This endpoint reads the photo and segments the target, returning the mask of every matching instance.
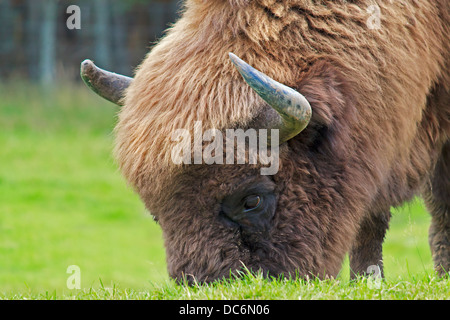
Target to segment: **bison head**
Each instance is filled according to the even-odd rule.
[[[353,139],[346,127],[357,123],[351,110],[350,95],[344,95],[346,83],[333,64],[318,60],[309,66],[298,60],[292,65],[285,56],[279,60],[264,50],[250,50],[239,43],[240,33],[230,32],[230,42],[199,32],[199,24],[206,24],[187,13],[151,52],[136,72],[134,79],[101,70],[88,61],[82,63],[82,78],[96,93],[122,106],[116,128],[116,155],[122,172],[163,229],[169,275],[174,278],[192,277],[199,281],[210,281],[228,276],[243,266],[270,276],[336,276],[355,234],[361,197],[371,191],[350,182],[361,181],[365,178],[349,171],[355,166],[346,155],[353,147]],[[225,137],[228,130],[268,130],[267,141],[278,161],[276,173],[268,175],[260,174],[267,163],[226,163],[205,163],[205,158],[195,161],[195,155],[180,163],[173,163],[173,150],[183,142],[174,136],[181,129],[189,131],[185,150],[195,153],[195,140],[196,123],[203,134],[214,128],[216,140],[223,138],[223,147],[230,143]],[[210,146],[204,138],[200,143],[201,152]],[[237,53],[263,74],[230,52]],[[211,17],[210,24],[219,23]],[[251,154],[247,148],[246,158]]]
[[[344,174],[343,163],[336,161],[333,167],[315,168],[313,164],[325,161],[315,145],[321,138],[317,123],[304,136],[298,135],[310,122],[311,110],[308,101],[298,92],[269,78],[231,54],[231,58],[247,83],[264,100],[258,101],[257,113],[244,121],[235,121],[232,126],[220,128],[226,146],[225,131],[234,128],[279,129],[279,141],[268,140],[272,148],[279,147],[277,172],[272,175],[261,174],[263,165],[259,162],[255,164],[227,164],[224,154],[223,164],[206,164],[204,160],[199,163],[173,165],[166,154],[174,148],[171,134],[162,127],[157,128],[167,134],[152,136],[154,123],[146,128],[146,122],[158,117],[166,117],[167,125],[174,129],[183,128],[184,123],[176,125],[171,122],[179,120],[175,115],[153,114],[150,103],[143,111],[127,105],[127,95],[117,128],[117,154],[123,171],[143,200],[151,213],[160,224],[164,234],[169,274],[176,279],[190,278],[199,281],[209,281],[227,276],[244,266],[254,271],[260,270],[270,276],[289,275],[335,276],[338,272],[353,230],[342,216],[348,214],[347,210],[335,211],[335,215],[328,215],[329,211],[344,206],[344,189],[338,189],[340,176]],[[121,97],[127,87],[130,98],[133,94],[133,87],[138,81],[101,70],[86,60],[82,65],[83,79],[100,95],[118,104],[123,104]],[[188,112],[195,118],[195,109]],[[230,63],[228,71],[233,73],[233,67]]]

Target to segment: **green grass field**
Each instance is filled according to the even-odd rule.
[[[83,86],[66,86],[46,90],[24,83],[0,84],[0,298],[11,299],[299,299],[449,299],[450,281],[436,278],[428,246],[427,233],[430,219],[420,200],[394,210],[394,215],[384,248],[386,281],[374,289],[365,279],[349,282],[348,262],[344,263],[340,277],[336,280],[306,282],[283,280],[267,281],[259,276],[247,275],[242,280],[226,281],[209,285],[189,287],[176,284],[168,278],[161,230],[148,214],[136,194],[129,188],[119,172],[112,156],[113,142],[112,132],[118,108],[92,94]],[[73,264],[80,268],[81,290],[69,289],[67,268]]]

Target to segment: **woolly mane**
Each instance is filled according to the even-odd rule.
[[[204,129],[245,126],[261,109],[262,101],[242,79],[229,60],[227,52],[233,52],[253,66],[278,81],[298,89],[308,98],[316,98],[312,88],[302,92],[299,84],[313,65],[324,60],[334,66],[348,83],[357,102],[358,118],[361,122],[359,140],[353,143],[355,148],[373,138],[390,141],[388,150],[370,150],[375,154],[380,151],[386,156],[379,165],[389,165],[396,155],[409,150],[417,129],[409,124],[419,123],[426,103],[425,97],[440,76],[446,50],[438,40],[449,34],[437,21],[427,17],[439,15],[437,5],[430,1],[377,1],[381,11],[381,29],[370,30],[366,24],[371,15],[366,10],[375,1],[315,1],[309,0],[287,1],[263,0],[187,0],[182,16],[148,55],[136,72],[135,80],[128,90],[116,130],[117,137],[116,154],[122,171],[130,183],[142,194],[149,184],[156,194],[161,190],[173,165],[170,159],[173,144],[171,137],[176,128],[192,129],[195,121],[202,121]],[[319,121],[329,110],[312,105],[314,121]],[[404,146],[405,150],[397,150],[398,145]]]

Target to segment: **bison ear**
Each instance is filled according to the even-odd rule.
[[[263,100],[267,102],[269,106],[275,110],[277,114],[275,121],[272,119],[267,121],[267,127],[271,129],[279,129],[279,144],[288,141],[300,133],[308,125],[312,115],[311,107],[308,101],[302,94],[291,88],[272,79],[263,73],[255,69],[232,53],[229,53],[230,58],[239,72],[247,83]],[[268,115],[267,118],[274,118]],[[271,144],[275,143],[271,140]]]
[[[97,67],[91,60],[84,60],[81,64],[81,68],[80,73],[81,77],[87,86],[93,91],[102,97],[122,107],[123,103],[122,100],[126,90],[132,82],[132,78],[110,72]]]

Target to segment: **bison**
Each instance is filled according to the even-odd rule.
[[[450,11],[447,0],[346,1],[286,0],[186,0],[181,17],[150,52],[137,70],[133,79],[102,70],[88,60],[82,63],[82,77],[95,92],[121,106],[115,133],[115,154],[122,173],[163,229],[169,275],[174,278],[207,282],[229,276],[243,266],[268,276],[336,277],[348,252],[352,275],[366,274],[376,266],[382,269],[382,245],[391,215],[390,208],[398,206],[418,195],[423,196],[432,218],[428,240],[438,275],[445,275],[450,269],[450,43]],[[171,154],[176,143],[172,135],[181,128],[192,131],[198,123],[204,131],[212,129],[224,133],[230,129],[276,129],[279,139],[267,142],[278,149],[278,171],[271,175],[260,174],[264,163],[174,163]]]

